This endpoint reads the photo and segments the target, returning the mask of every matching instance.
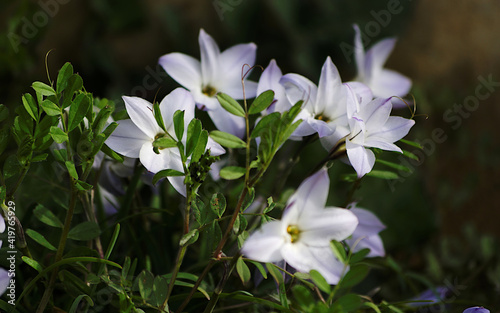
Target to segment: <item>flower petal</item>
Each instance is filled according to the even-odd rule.
[[[247,80],[244,81],[245,89],[245,93],[243,96],[243,88],[241,82],[241,78],[235,81],[238,83],[232,84],[226,84],[225,86],[221,87],[220,91],[225,93],[237,100],[245,98],[248,99],[253,98],[256,96],[257,84],[256,82]]]
[[[375,97],[383,97],[383,98],[395,96],[400,97],[407,95],[410,90],[412,85],[412,81],[407,77],[397,72],[388,69],[384,69],[379,72],[374,73],[370,84]]]
[[[152,142],[147,142],[143,144],[140,150],[140,154],[139,158],[141,163],[149,172],[156,173],[162,170],[171,168],[170,165],[170,149],[165,149],[159,150],[160,154],[156,154],[153,150]]]
[[[476,306],[476,307],[467,308],[467,309],[462,312],[464,313],[489,313],[491,312],[487,309],[483,307]]]
[[[208,85],[213,83],[217,81],[219,70],[219,62],[220,50],[217,44],[211,36],[206,33],[202,28],[199,34],[199,41],[201,57],[201,70],[203,85]],[[216,88],[219,86],[211,86]]]
[[[355,230],[358,224],[358,219],[355,214],[348,210],[340,208],[330,207],[329,208],[317,210],[314,211],[310,208],[301,216],[298,222],[298,227],[301,231],[299,239],[300,241],[305,243],[309,246],[324,246],[329,247],[330,240],[335,240],[340,241],[345,239],[351,235]]]
[[[314,269],[321,273],[321,274],[329,284],[337,284],[339,281],[345,265],[335,258],[329,246],[320,248],[310,247],[299,242],[299,243],[285,244],[281,250],[283,257],[287,263],[296,269],[297,271],[307,273]]]
[[[172,186],[173,186],[175,190],[185,197],[186,195],[186,185],[185,187],[184,181],[185,177],[183,176],[169,176],[167,178]],[[176,170],[184,173],[181,156],[175,152],[171,151],[170,154],[169,166],[168,168]]]
[[[114,131],[106,141],[105,144],[111,149],[122,155],[132,158],[138,158],[142,147],[144,143],[151,143],[151,138],[140,130],[132,120],[121,120],[117,121],[118,125]]]
[[[375,73],[383,68],[383,66],[387,60],[394,47],[396,42],[396,38],[389,38],[380,41],[371,47],[367,52],[365,56],[365,71],[366,77],[371,83],[375,78]]]
[[[10,281],[9,275],[8,271],[2,268],[0,268],[0,295],[1,295],[6,291]]]
[[[353,27],[355,31],[354,46],[354,50],[357,69],[357,74],[360,79],[363,80],[365,75],[365,54],[363,45],[361,37],[361,32],[358,25],[354,23]]]
[[[163,99],[160,104],[160,108],[164,123],[167,130],[173,137],[175,133],[173,122],[174,113],[178,110],[184,111],[184,123],[185,129],[184,134],[182,139],[185,143],[188,123],[189,124],[193,118],[194,120],[195,103],[193,98],[191,94],[186,90],[182,88],[178,88],[174,90]]]
[[[367,248],[371,250],[367,255],[367,257],[381,257],[385,256],[385,251],[382,239],[379,235],[364,236],[354,237],[355,235],[353,233],[353,238],[346,240],[347,245],[349,245],[353,252],[357,252],[361,250]]]
[[[359,117],[363,120],[366,126],[366,130],[370,132],[370,131],[377,130],[381,129],[385,124],[388,119],[392,109],[392,104],[389,98],[378,98],[368,103],[362,107],[359,113]]]
[[[378,131],[370,132],[369,137],[365,142],[376,141],[383,141],[391,143],[395,142],[401,139],[406,136],[411,128],[415,124],[415,120],[406,119],[402,117],[396,116],[390,116],[382,127]]]
[[[221,145],[216,142],[210,137],[208,137],[207,145],[206,146],[206,150],[210,149],[210,155],[213,156],[218,156],[222,155],[226,153],[226,151]]]
[[[281,249],[285,242],[285,238],[282,232],[282,225],[280,221],[272,221],[265,224],[258,230],[251,234],[245,241],[241,250],[241,253],[247,257],[262,262],[277,262],[283,259],[281,253]]]
[[[201,69],[201,65],[199,61],[192,57],[181,53],[171,53],[163,56],[159,58],[159,63],[164,69],[167,73],[170,76],[181,85],[190,90],[201,89],[202,84]]]
[[[246,73],[255,63],[257,46],[253,43],[249,43],[245,44],[239,44],[231,47],[222,52],[219,58],[220,74],[218,86],[224,91],[226,86],[239,85],[241,90],[241,83],[242,75]]]
[[[386,228],[386,227],[378,218],[375,214],[365,209],[354,207],[352,207],[349,211],[356,215],[359,221],[359,223],[356,229],[353,234],[353,237],[357,237],[369,235],[373,235],[377,234]]]
[[[323,114],[331,118],[335,118],[340,115],[345,114],[346,110],[346,91],[342,84],[339,72],[329,56],[327,58],[322,68],[318,86],[316,100],[314,104],[314,108],[313,113],[318,114]]]
[[[371,171],[375,162],[375,157],[372,151],[363,147],[363,146],[355,144],[348,140],[346,140],[346,145],[347,155],[351,164],[357,173],[358,178],[362,177],[366,174]]]
[[[297,74],[286,74],[280,79],[280,83],[284,86],[287,97],[291,104],[293,105],[302,99],[304,101],[303,108],[308,110],[311,113],[317,113],[313,111],[313,107],[316,102],[317,88],[315,84],[304,76]]]
[[[219,105],[219,106],[212,110],[208,110],[208,114],[217,128],[218,130],[226,132],[234,135],[242,139],[245,135],[245,119],[242,117],[236,116],[228,112]]]
[[[127,112],[130,118],[139,129],[150,138],[154,138],[158,133],[162,132],[156,121],[154,116],[152,104],[145,100],[141,98],[137,97],[133,97],[123,96]]]

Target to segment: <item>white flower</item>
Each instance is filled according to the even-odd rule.
[[[280,80],[283,75],[281,70],[278,66],[275,60],[273,59],[262,73],[259,80],[257,88],[257,96],[264,92],[271,89],[274,93],[274,100],[272,104],[262,113],[265,114],[269,114],[275,112],[279,112],[281,113],[290,109],[292,105],[286,96],[285,90],[284,86],[280,84]]]
[[[401,74],[383,67],[387,59],[394,48],[396,41],[395,37],[382,40],[374,45],[365,53],[362,42],[360,28],[354,24],[355,34],[355,56],[357,68],[357,76],[356,80],[369,86],[373,93],[374,97],[379,98],[379,97],[386,98],[394,96],[402,97],[408,94],[412,84],[411,80],[407,77]]]
[[[225,93],[236,99],[243,99],[243,90],[241,82],[243,67],[246,63],[249,67],[245,67],[244,72],[254,65],[256,56],[256,45],[252,43],[235,45],[222,52],[213,38],[201,28],[199,36],[199,41],[201,56],[201,62],[190,56],[180,53],[172,53],[164,55],[159,59],[159,63],[172,78],[191,92],[198,107],[207,111],[215,125],[219,130],[227,132],[242,138],[245,133],[245,118],[235,116],[224,110],[220,105],[216,97],[217,92]],[[256,82],[245,81],[245,98],[253,98],[256,94]]]
[[[329,180],[326,168],[322,170],[305,180],[290,199],[284,212],[281,220],[273,221],[263,225],[261,229],[253,233],[245,242],[241,252],[249,258],[262,262],[277,262],[283,260],[300,272],[308,272],[314,269],[321,273],[328,283],[335,284],[339,282],[344,265],[334,255],[330,246],[330,240],[342,241],[353,233],[358,223],[356,216],[348,210],[334,207],[325,207],[329,188]]]
[[[165,169],[173,169],[184,173],[182,161],[177,147],[161,149],[156,153],[153,149],[153,143],[156,139],[167,135],[156,122],[153,112],[153,105],[146,100],[136,97],[127,97],[123,97],[130,120],[126,120],[118,121],[119,125],[107,140],[106,143],[110,148],[123,155],[132,158],[139,158],[144,167],[149,171],[155,173]],[[190,122],[194,117],[194,110],[195,104],[193,98],[189,92],[181,88],[177,88],[164,98],[159,105],[164,122],[166,130],[170,136],[175,136],[175,132],[173,122],[173,115],[178,110],[184,111],[184,132],[181,140],[185,145],[187,134],[187,128]],[[169,175],[168,179],[175,189],[184,196],[185,194],[184,176],[169,177]],[[221,146],[209,138],[207,145],[207,149],[211,149],[211,155],[222,155],[225,151]]]
[[[307,136],[317,132],[320,138],[335,134],[335,138],[340,139],[349,133],[347,113],[348,101],[347,87],[342,82],[338,71],[329,56],[323,65],[318,86],[317,86],[308,79],[298,74],[287,74],[283,76],[280,82],[285,87],[287,96],[291,103],[295,103],[300,100],[304,101],[303,108],[297,118],[304,120],[293,134],[297,136]],[[371,92],[369,88],[359,83],[353,85],[356,91],[371,98]]]
[[[366,256],[370,257],[385,256],[385,250],[381,239],[379,233],[387,227],[378,219],[376,215],[369,211],[364,209],[358,208],[353,205],[348,209],[355,214],[358,219],[359,223],[351,237],[345,241],[348,246],[350,246],[353,252],[357,252],[365,248],[370,248],[370,253]]]

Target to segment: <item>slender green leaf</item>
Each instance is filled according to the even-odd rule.
[[[49,99],[45,99],[41,104],[42,109],[50,116],[59,116],[61,113],[62,112],[60,107],[59,107]]]
[[[67,81],[67,85],[64,90],[63,93],[63,103],[62,107],[65,108],[70,105],[73,99],[73,97],[74,93],[82,89],[83,85],[83,81],[81,77],[77,74],[74,74],[69,77]]]
[[[333,240],[330,242],[330,246],[332,250],[337,258],[339,260],[343,263],[346,263],[347,261],[347,255],[345,249],[345,248],[342,243],[341,243],[337,241]]]
[[[50,134],[52,138],[55,142],[60,144],[68,140],[68,135],[62,130],[59,127],[55,126],[51,126],[50,129]]]
[[[75,298],[75,299],[72,304],[68,313],[77,313],[80,306],[80,301],[81,303],[82,299],[85,299],[90,306],[94,306],[94,302],[93,302],[92,298],[85,294],[82,294]]]
[[[408,151],[404,150],[403,151],[403,155],[414,160],[419,161],[420,161],[419,158],[419,157],[412,153]]]
[[[196,228],[186,234],[182,237],[179,244],[180,246],[184,246],[192,244],[198,240],[199,236],[199,230]]]
[[[50,86],[42,82],[37,81],[32,84],[32,88],[38,93],[39,93],[44,96],[48,96],[55,95],[56,93],[54,89]]]
[[[157,185],[155,184],[161,179],[170,176],[184,176],[185,174],[176,170],[171,169],[167,169],[158,172],[153,176],[153,180],[152,181],[153,185]]]
[[[227,111],[232,114],[241,117],[245,117],[245,112],[239,103],[230,96],[224,93],[219,93],[218,95],[217,93],[217,98],[222,107]]]
[[[167,130],[166,130],[163,118],[158,102],[155,102],[153,105],[153,111],[155,119],[158,125],[163,131],[167,132]]]
[[[67,61],[59,71],[56,84],[56,89],[59,94],[61,94],[68,84],[68,80],[71,75],[73,75],[73,66],[68,62]]]
[[[159,137],[153,141],[153,147],[155,147],[159,149],[163,149],[177,147],[177,142],[173,139],[169,137]]]
[[[198,142],[193,151],[191,158],[191,162],[198,162],[203,154],[204,154],[208,140],[208,133],[206,130],[202,130],[199,137]]]
[[[72,130],[78,126],[78,125],[83,119],[91,107],[91,103],[87,94],[81,93],[76,96],[73,102],[70,106],[68,122],[68,132],[72,131]]]
[[[64,226],[57,216],[54,215],[54,213],[41,204],[38,204],[34,210],[33,212],[36,217],[42,222],[47,225],[54,227],[62,228]]]
[[[402,165],[387,161],[379,159],[376,159],[376,162],[400,171],[402,171],[410,173],[413,171],[407,167]]]
[[[396,173],[388,171],[385,171],[373,170],[367,174],[365,175],[372,177],[383,179],[391,180],[392,179],[398,179],[399,177]]]
[[[43,267],[35,260],[26,256],[22,256],[22,258],[23,262],[27,264],[39,272],[41,272],[43,271]]]
[[[78,178],[78,174],[75,166],[73,162],[71,161],[65,161],[65,164],[68,171],[71,177],[75,179],[76,181]]]
[[[75,240],[83,241],[87,241],[95,238],[99,236],[100,234],[100,229],[98,224],[94,222],[87,221],[77,225],[71,229],[68,235],[68,238]]]
[[[178,140],[181,141],[184,133],[184,111],[177,110],[174,114],[173,119],[175,133]]]
[[[331,291],[331,287],[323,276],[316,270],[311,270],[309,273],[311,277],[312,280],[319,289],[324,292],[329,294]]]
[[[274,92],[271,90],[267,90],[262,93],[254,100],[249,109],[248,113],[251,114],[255,114],[260,112],[266,109],[270,106],[274,99]]]
[[[239,258],[238,259],[236,265],[237,272],[243,284],[245,284],[249,282],[251,278],[251,274],[249,269],[241,257]]]
[[[231,134],[220,131],[215,130],[210,133],[210,137],[218,143],[225,147],[232,148],[244,148],[246,147],[246,143],[244,141],[237,137]]]
[[[193,152],[199,141],[202,130],[202,126],[201,121],[197,119],[193,119],[189,124],[188,126],[187,133],[186,152],[186,156],[189,157]]]
[[[233,180],[237,179],[241,177],[246,174],[246,169],[242,167],[234,166],[229,166],[221,169],[219,174],[221,178],[228,180]]]
[[[412,141],[404,139],[400,139],[401,142],[414,147],[419,149],[423,150],[423,147],[417,142]]]
[[[31,94],[27,93],[22,96],[22,98],[23,106],[31,117],[34,119],[32,120],[38,121],[38,107],[34,99]]]
[[[43,235],[31,229],[27,229],[25,232],[26,234],[36,242],[41,245],[50,250],[55,251],[57,250]]]

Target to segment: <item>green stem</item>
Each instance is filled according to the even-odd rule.
[[[55,263],[59,262],[62,258],[70,228],[72,219],[74,212],[78,191],[74,185],[75,183],[73,179],[72,180],[73,184],[72,189],[72,193],[68,210],[67,212],[63,229],[58,247],[55,258]],[[45,308],[49,301],[53,291],[58,272],[59,267],[55,267],[53,271],[47,288],[44,293],[41,300],[36,312],[40,313],[44,312]]]

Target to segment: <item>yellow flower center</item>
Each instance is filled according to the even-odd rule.
[[[291,237],[291,242],[293,243],[298,241],[300,236],[300,231],[297,225],[289,225],[286,230],[287,232]]]
[[[315,116],[314,118],[318,120],[321,120],[327,123],[330,122],[330,119],[323,114],[325,113],[321,113],[316,115]]]
[[[207,85],[202,88],[202,93],[210,97],[213,97],[217,92],[217,90],[213,87],[211,85]]]

